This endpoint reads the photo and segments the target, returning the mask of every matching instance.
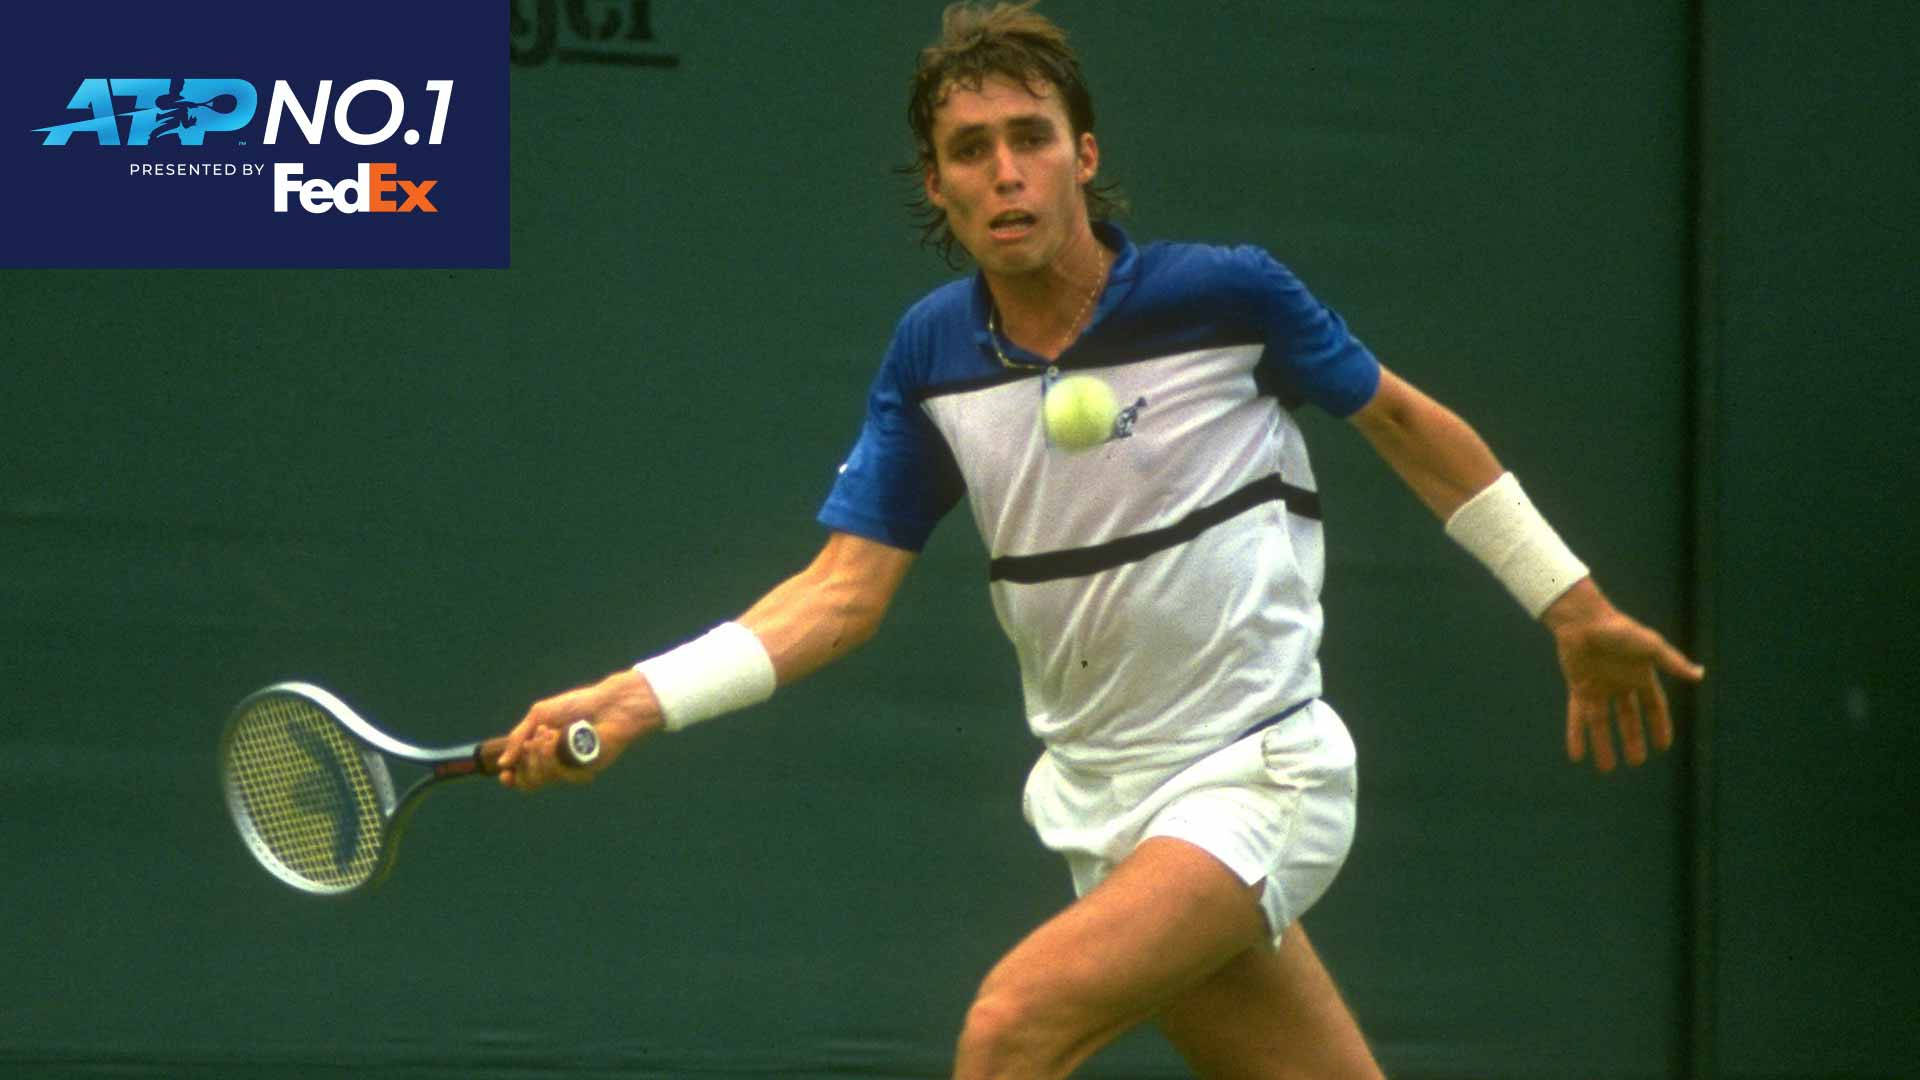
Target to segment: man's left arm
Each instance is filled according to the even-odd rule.
[[[1596,769],[1609,773],[1617,763],[1607,721],[1614,714],[1627,761],[1637,767],[1647,759],[1647,731],[1658,750],[1670,747],[1674,729],[1659,674],[1698,682],[1705,671],[1654,631],[1614,608],[1578,561],[1536,511],[1481,438],[1463,419],[1384,367],[1374,396],[1349,419],[1409,487],[1447,526],[1448,533],[1474,553],[1552,633],[1568,690],[1566,745],[1570,761],[1581,762],[1591,741]]]

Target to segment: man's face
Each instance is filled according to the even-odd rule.
[[[1050,85],[1038,97],[1017,80],[990,75],[977,90],[954,84],[934,113],[931,136],[937,164],[925,177],[928,199],[944,212],[953,234],[987,273],[1007,275],[1033,273],[1053,264],[1063,247],[1087,227],[1083,186],[1097,172],[1098,150],[1091,132],[1074,138],[1064,102]]]

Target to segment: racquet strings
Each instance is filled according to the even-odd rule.
[[[273,694],[252,704],[234,725],[224,766],[235,812],[256,849],[290,873],[324,889],[346,889],[365,883],[378,868],[383,824],[380,801],[359,750],[324,710],[300,697]]]

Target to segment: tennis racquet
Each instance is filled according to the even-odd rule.
[[[378,883],[390,869],[402,830],[428,788],[446,779],[496,774],[506,737],[441,749],[415,748],[379,730],[326,690],[304,683],[283,681],[252,693],[236,705],[220,743],[220,765],[227,806],[242,838],[257,860],[284,883],[307,893],[335,895],[357,892]],[[568,725],[561,744],[562,758],[576,767],[590,764],[601,751],[595,727],[583,719]],[[388,765],[389,759],[426,766],[433,770],[398,796]]]

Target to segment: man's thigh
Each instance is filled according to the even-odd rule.
[[[1207,1080],[1277,1080],[1292,1077],[1377,1079],[1382,1076],[1355,1021],[1297,921],[1285,930],[1277,950],[1259,946],[1237,955],[1200,984],[1180,996],[1158,1015],[1159,1027],[1199,1075]]]
[[[1270,933],[1258,902],[1258,886],[1249,887],[1216,858],[1186,841],[1155,837],[1144,842],[1093,890],[1030,934],[995,966],[981,987],[978,1004],[1013,1014],[1051,1044],[1068,1048],[1072,1060],[1079,1061],[1128,1028],[1149,1019],[1182,994],[1200,985],[1236,955],[1264,947]]]
[[[1044,757],[1035,769],[1027,793],[1029,815],[1045,844],[1066,857],[1078,892],[1086,894],[1119,864],[1149,838],[1181,839],[1212,854],[1244,883],[1266,883],[1255,890],[1276,940],[1280,930],[1304,914],[1331,885],[1352,844],[1356,822],[1356,761],[1352,742],[1338,714],[1317,700],[1278,724],[1215,752],[1127,798],[1121,785],[1134,782],[1132,777],[1084,779]]]

